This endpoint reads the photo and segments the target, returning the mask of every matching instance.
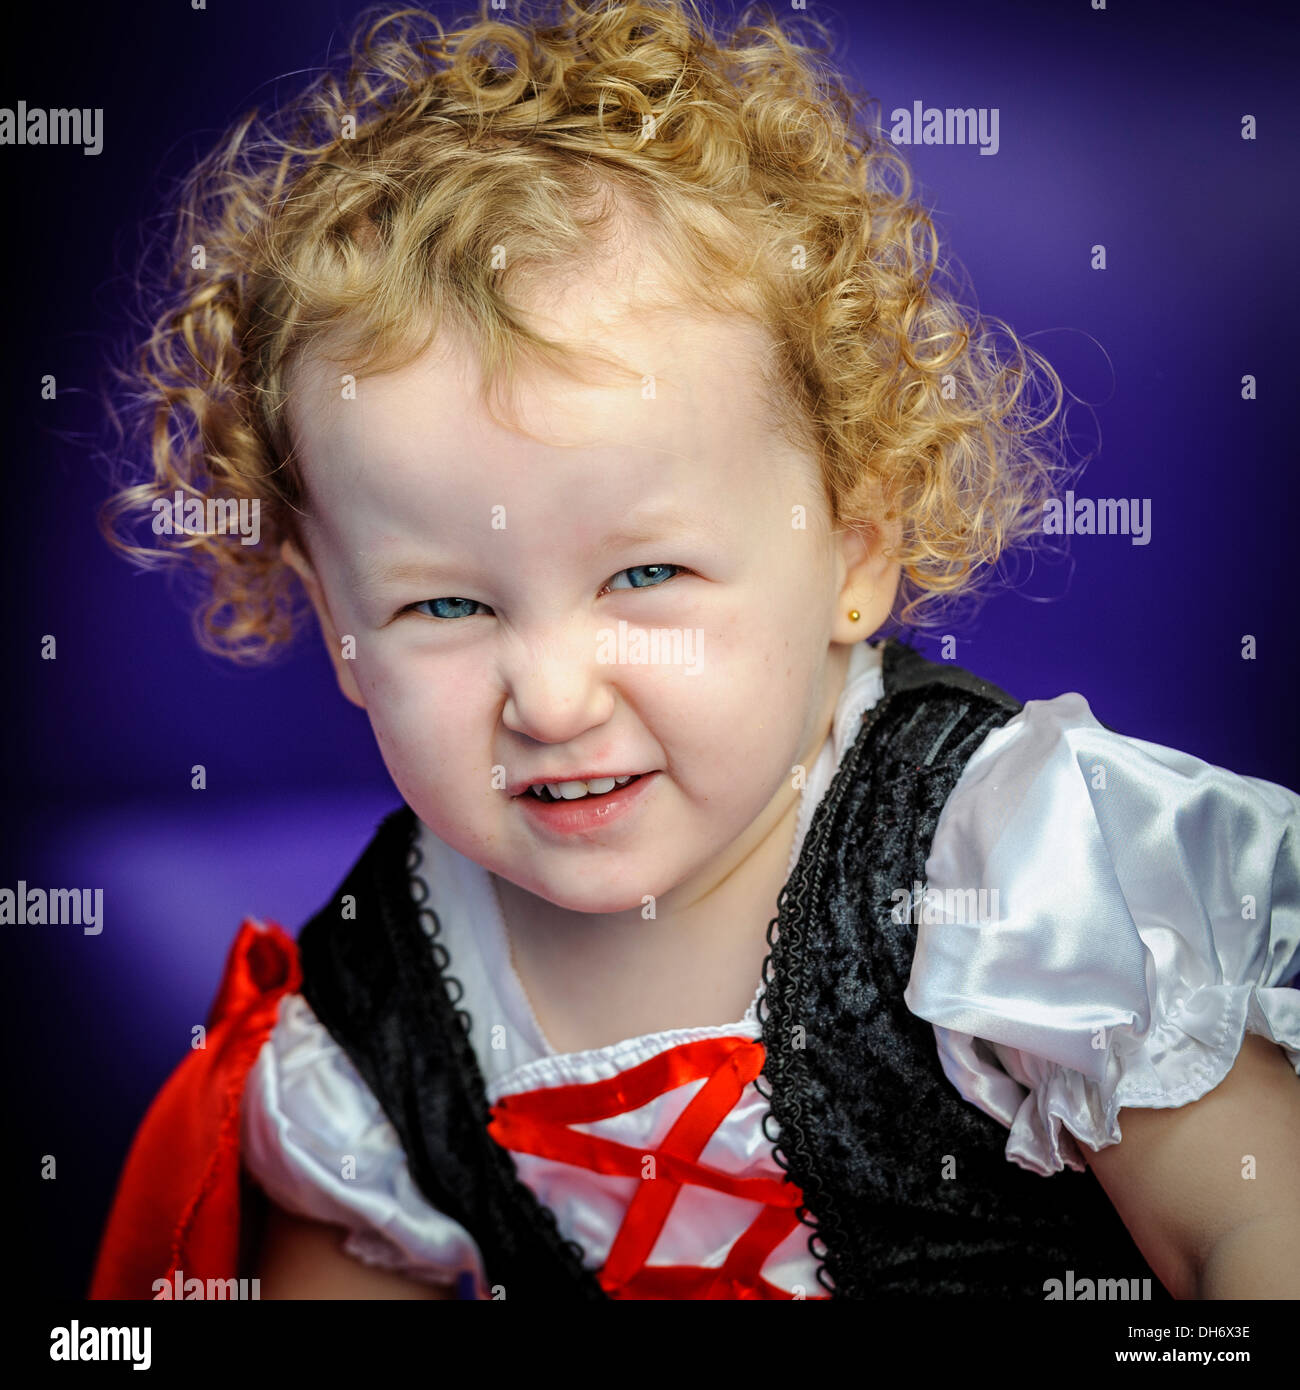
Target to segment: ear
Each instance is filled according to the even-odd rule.
[[[285,539],[281,546],[281,557],[298,575],[314,607],[323,637],[334,668],[339,687],[344,697],[359,708],[365,709],[365,703],[355,679],[352,663],[342,657],[342,643],[335,627],[318,577],[305,553],[290,539]]]
[[[902,574],[899,562],[886,556],[887,549],[896,552],[901,543],[901,523],[896,520],[875,519],[869,522],[843,522],[837,536],[842,574],[837,611],[832,629],[832,641],[851,645],[870,637],[890,618]],[[856,622],[848,614],[856,609],[860,616]]]

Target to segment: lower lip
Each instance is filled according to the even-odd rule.
[[[548,831],[564,835],[577,835],[603,829],[625,818],[640,804],[657,773],[650,772],[605,794],[567,801],[546,802],[541,800],[530,791],[515,799],[522,803],[524,811],[534,822]]]

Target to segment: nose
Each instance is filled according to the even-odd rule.
[[[532,640],[521,640],[506,657],[503,673],[507,696],[502,717],[504,725],[512,731],[544,744],[571,742],[585,732],[608,721],[614,709],[613,667],[597,661],[597,637],[589,625],[577,620],[563,628],[551,630]]]

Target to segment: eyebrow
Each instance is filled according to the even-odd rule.
[[[675,531],[693,541],[718,536],[717,527],[708,521],[671,510],[665,510],[646,514],[625,522],[598,542],[594,549],[597,554],[638,544],[646,544],[665,539],[667,532]],[[361,568],[360,581],[363,587],[378,587],[406,582],[417,582],[460,567],[454,563],[430,559],[396,561],[387,565],[364,562]]]

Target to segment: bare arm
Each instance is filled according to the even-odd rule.
[[[1300,1299],[1300,1081],[1279,1047],[1257,1035],[1247,1034],[1233,1069],[1216,1088],[1192,1104],[1170,1109],[1127,1108],[1120,1111],[1121,1143],[1093,1152],[1084,1144],[1082,1151],[1149,1264],[1172,1295],[1179,1299],[1260,1298]]]
[[[293,1216],[270,1203],[257,1271],[262,1299],[387,1300],[450,1299],[455,1297],[452,1287],[436,1287],[366,1265],[342,1251],[345,1229]]]

